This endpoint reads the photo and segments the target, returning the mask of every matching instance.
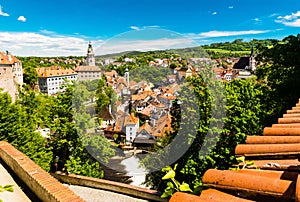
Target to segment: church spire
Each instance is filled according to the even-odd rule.
[[[254,46],[252,46],[251,51],[250,57],[254,57]]]
[[[249,68],[251,71],[255,71],[256,69],[256,62],[254,54],[254,48],[252,45],[251,53],[249,59]]]

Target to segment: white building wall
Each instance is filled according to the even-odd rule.
[[[53,95],[58,93],[60,92],[64,92],[65,90],[65,88],[61,88],[65,83],[66,85],[65,78],[67,81],[67,83],[71,83],[72,81],[76,81],[78,77],[78,75],[74,75],[76,74],[72,75],[68,75],[52,77],[44,78],[38,78],[39,87],[41,92],[46,93],[49,95]]]
[[[137,133],[138,129],[137,124],[130,124],[126,125],[126,142],[131,142],[131,144],[137,135]]]

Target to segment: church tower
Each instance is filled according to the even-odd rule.
[[[128,68],[127,66],[125,72],[124,77],[125,81],[128,88],[129,88],[129,75]]]
[[[255,71],[256,69],[256,63],[254,55],[254,48],[252,47],[251,53],[249,59],[249,68],[251,71]]]
[[[89,42],[88,47],[87,53],[86,64],[88,66],[96,66],[95,63],[95,57],[92,46],[91,42]]]

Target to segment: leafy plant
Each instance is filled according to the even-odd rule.
[[[238,165],[236,167],[232,168],[229,169],[232,170],[240,170],[240,169],[239,165],[241,164],[243,165],[241,169],[244,169],[249,166],[253,166],[257,168],[256,164],[255,166],[253,159],[252,161],[246,161],[244,156],[243,156],[236,158],[236,159],[238,163]]]
[[[9,192],[13,192],[14,191],[13,186],[15,185],[6,185],[4,186],[0,185],[0,192],[8,191]]]
[[[4,186],[0,185],[0,193],[5,191],[12,192],[14,191],[13,186],[15,185],[6,185]],[[0,202],[4,202],[1,200],[0,198]]]
[[[172,196],[176,191],[187,192],[194,192],[190,189],[189,184],[188,184],[184,182],[181,183],[176,180],[175,177],[176,174],[175,171],[178,164],[176,164],[173,169],[169,166],[165,168],[162,169],[162,172],[166,172],[165,176],[161,178],[163,179],[161,180],[172,180],[168,182],[167,183],[167,187],[164,191],[164,192],[161,196],[161,198],[166,198]]]

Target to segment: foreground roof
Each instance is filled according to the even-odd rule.
[[[245,167],[245,169],[237,170],[221,170],[211,169],[206,171],[202,179],[203,184],[206,189],[198,196],[178,192],[171,198],[170,202],[181,201],[262,201],[266,202],[287,201],[300,201],[300,163],[298,159],[300,154],[300,99],[299,103],[280,118],[278,120],[278,124],[273,124],[272,127],[265,127],[263,136],[248,136],[245,144],[241,144],[236,147],[235,153],[237,157],[244,156],[246,161],[236,166]],[[244,165],[249,160],[255,163],[252,165]]]

